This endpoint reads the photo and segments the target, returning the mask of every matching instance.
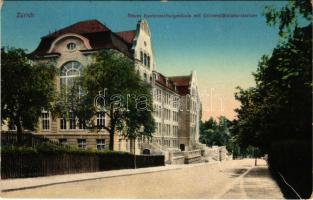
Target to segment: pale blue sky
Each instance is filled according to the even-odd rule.
[[[199,13],[218,14],[255,14],[257,17],[242,18],[196,18],[188,19],[153,18],[147,19],[152,33],[153,46],[158,71],[166,75],[181,75],[188,74],[193,70],[197,71],[199,86],[203,101],[204,117],[224,115],[231,118],[235,115],[233,109],[238,105],[233,98],[236,86],[248,87],[254,85],[251,73],[256,70],[258,61],[263,54],[269,54],[278,42],[278,30],[266,25],[264,16],[261,15],[265,5],[271,5],[280,6],[286,3],[281,1],[232,1],[172,2],[161,3],[156,1],[150,2],[118,2],[110,1],[106,2],[96,1],[59,1],[55,2],[49,1],[22,1],[18,2],[10,1],[4,3],[1,15],[2,46],[10,46],[23,48],[32,51],[38,46],[41,37],[51,32],[82,20],[97,19],[106,25],[114,31],[119,31],[135,29],[138,19],[128,17],[128,13],[137,14],[195,14]],[[16,18],[18,12],[35,14],[33,18]]]

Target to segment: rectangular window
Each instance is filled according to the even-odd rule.
[[[160,122],[158,125],[158,130],[160,132],[158,132],[160,136],[162,133],[162,124]]]
[[[160,119],[162,116],[161,106],[159,106],[158,109],[158,115]]]
[[[119,139],[119,151],[121,151],[122,141],[122,139]]]
[[[140,60],[142,64],[144,63],[143,58],[143,52],[141,50],[140,55]]]
[[[144,64],[146,67],[147,63],[147,56],[144,52]]]
[[[162,100],[162,93],[160,89],[158,89],[157,92],[158,95],[157,98],[160,103]]]
[[[80,119],[79,120],[79,129],[84,129],[85,128],[84,121]]]
[[[105,127],[105,113],[103,112],[98,112],[97,115],[97,127],[101,129]]]
[[[68,128],[72,129],[76,129],[76,123],[75,114],[72,112],[70,112],[70,118],[69,119],[70,127]]]
[[[78,147],[78,148],[82,149],[86,149],[87,145],[86,144],[86,139],[77,139]]]
[[[155,129],[155,133],[159,134],[158,133],[158,123],[156,123]]]
[[[168,125],[168,136],[172,135],[171,134],[171,127],[172,126]]]
[[[60,129],[64,130],[65,129],[67,128],[66,123],[66,118],[64,117],[60,119]]]
[[[128,139],[126,139],[126,151],[129,151],[130,149],[130,145]]]
[[[150,56],[147,56],[147,65],[150,69]]]
[[[50,117],[48,112],[44,111],[43,113],[42,111],[42,129],[45,130],[49,130],[50,128]]]
[[[97,144],[97,150],[104,150],[105,148],[105,140],[103,139],[98,139],[96,140]]]
[[[63,145],[67,145],[67,139],[65,138],[60,138],[59,140],[59,144]]]
[[[168,119],[171,120],[171,111],[169,109],[169,113],[167,114],[169,114]]]

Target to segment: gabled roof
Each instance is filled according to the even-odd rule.
[[[190,94],[190,90],[189,88],[192,76],[190,75],[186,76],[178,76],[168,77],[176,86],[177,90],[179,94],[184,96],[185,95]]]
[[[164,87],[165,87],[175,92],[178,92],[175,90],[175,86],[173,82],[163,75],[160,73],[155,71],[153,72],[157,74],[156,80],[155,81]],[[166,80],[167,78],[167,82]]]
[[[177,93],[182,96],[189,94],[190,94],[190,87],[191,75],[185,76],[180,76],[166,77],[160,73],[155,71],[153,72],[157,74],[157,78],[155,81],[159,84]],[[167,78],[167,82],[166,84],[166,80]]]
[[[133,40],[136,34],[136,30],[129,30],[131,31],[116,32],[115,33],[125,40],[127,43],[132,44],[133,42]]]
[[[76,23],[59,30],[45,36],[42,38],[51,37],[57,37],[64,34],[69,33],[73,33],[80,34],[85,33],[104,32],[111,30],[97,20],[93,19],[94,20],[87,20]]]
[[[133,31],[120,32],[119,34],[113,32],[103,24],[97,20],[85,20],[87,21],[82,21],[66,27],[48,35],[42,37],[41,41],[37,49],[30,54],[32,56],[43,56],[47,54],[50,48],[53,41],[60,36],[69,33],[73,33],[78,34],[88,39],[92,50],[109,49],[115,49],[125,54],[130,57],[132,57],[131,47],[130,42],[135,37]]]
[[[176,76],[168,77],[170,80],[174,82],[176,86],[189,86],[191,79],[191,75],[187,75],[189,76]]]

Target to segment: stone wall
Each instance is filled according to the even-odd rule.
[[[230,159],[230,155],[229,157],[228,152],[225,146],[214,146],[212,147],[205,147],[204,150],[204,154],[203,156],[206,162],[215,161],[221,161]]]

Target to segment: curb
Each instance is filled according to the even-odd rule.
[[[32,189],[37,188],[54,185],[60,184],[71,183],[87,181],[94,180],[109,178],[119,177],[136,175],[141,174],[147,174],[156,172],[160,172],[165,171],[183,169],[181,168],[174,168],[170,169],[165,169],[153,171],[142,172],[138,172],[126,174],[111,175],[101,176],[103,177],[90,178],[86,178],[74,180],[66,181],[55,182],[43,184],[35,185],[31,186],[21,187],[6,189],[1,190],[1,192],[9,192],[21,190]]]
[[[253,166],[248,169],[242,174],[238,177],[232,182],[226,186],[224,190],[215,196],[214,199],[221,199],[222,196],[226,194],[229,190],[231,190],[236,183],[237,183],[245,176],[253,169],[256,167],[254,166]]]
[[[178,170],[186,168],[195,167],[210,164],[210,165],[220,163],[218,162],[214,162],[210,163],[201,163],[186,165],[179,165],[175,166],[172,168],[159,169],[148,171],[144,171],[140,172],[140,171],[135,172],[131,171],[127,173],[123,174],[109,175],[104,175],[99,177],[85,178],[77,178],[76,180],[62,181],[57,181],[49,183],[46,183],[35,185],[30,186],[14,187],[6,189],[1,189],[1,192],[11,192],[21,190],[31,189],[49,186],[60,184],[71,183],[87,181],[102,179],[109,178],[119,177],[136,175],[143,174],[147,174],[151,173],[168,171],[173,170]],[[139,168],[142,169],[149,169],[147,168]],[[105,172],[109,172],[107,171],[102,171]],[[94,173],[98,173],[100,172],[96,172]]]

